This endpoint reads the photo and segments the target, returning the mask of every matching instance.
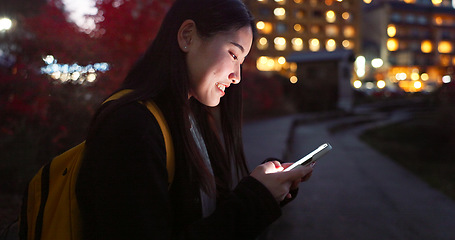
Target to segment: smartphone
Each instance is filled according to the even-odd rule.
[[[332,146],[328,143],[324,143],[316,149],[310,153],[283,170],[285,172],[289,171],[298,166],[303,165],[301,166],[306,166],[314,162],[318,159],[324,155],[332,149]]]

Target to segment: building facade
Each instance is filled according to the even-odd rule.
[[[296,74],[298,64],[286,61],[287,56],[294,53],[332,52],[338,50],[351,50],[356,53],[361,49],[360,36],[359,32],[361,19],[361,0],[244,0],[255,17],[259,36],[254,46],[257,57],[256,60],[256,66],[261,71],[272,71],[279,72],[287,77],[294,83],[298,81]]]
[[[364,11],[365,17],[363,23],[363,36],[364,46],[362,51],[365,56],[366,68],[366,76],[357,76],[367,82],[385,82],[388,87],[392,88],[396,87],[407,92],[431,92],[437,89],[443,84],[451,81],[454,75],[455,55],[455,14],[454,3],[450,0],[364,0]],[[382,66],[375,68],[369,65],[372,59],[380,59],[384,62]]]

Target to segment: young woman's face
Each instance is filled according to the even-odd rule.
[[[240,81],[240,67],[251,48],[252,40],[253,37],[251,27],[247,26],[237,30],[218,34],[208,39],[203,39],[197,36],[193,38],[187,53],[187,61],[189,72],[190,84],[189,97],[194,97],[201,103],[207,106],[216,106],[220,103],[220,98],[225,95],[225,90],[232,84],[238,84]]]

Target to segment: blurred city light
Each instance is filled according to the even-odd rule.
[[[369,89],[373,89],[374,88],[374,84],[371,82],[367,82],[365,85],[366,88]]]
[[[447,83],[446,84],[451,82],[451,77],[448,75],[446,75],[442,77],[442,78],[443,83]]]
[[[0,32],[4,32],[10,30],[12,26],[12,20],[6,17],[4,17],[0,19]]]
[[[73,83],[77,83],[82,84],[86,82],[91,83],[95,81],[97,76],[96,72],[105,72],[109,70],[109,63],[100,63],[90,64],[86,66],[81,66],[75,63],[71,65],[67,64],[58,64],[54,56],[48,55],[43,57],[43,61],[48,65],[41,68],[41,73],[49,75],[52,79],[57,80],[63,83],[71,80]]]
[[[293,84],[297,83],[298,82],[298,78],[295,76],[291,76],[290,78],[290,82]]]
[[[355,68],[357,76],[361,78],[365,76],[366,66],[366,60],[364,56],[359,56],[355,61]]]
[[[421,76],[421,80],[425,81],[429,80],[429,75],[426,73],[422,73]]]
[[[379,68],[383,66],[383,60],[379,58],[376,58],[372,60],[371,63],[374,68]]]
[[[353,86],[357,89],[361,88],[362,84],[363,83],[359,80],[355,80],[353,84]]]
[[[381,80],[377,81],[377,86],[379,89],[383,89],[386,85],[385,81],[384,80]]]

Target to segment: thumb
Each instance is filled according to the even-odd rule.
[[[263,164],[265,168],[265,172],[266,174],[271,173],[281,172],[284,169],[278,161],[270,161]]]
[[[308,174],[312,172],[312,168],[308,166],[302,167],[304,166],[299,166],[287,172],[286,176],[286,180],[293,181],[297,179],[301,179],[307,175]]]

